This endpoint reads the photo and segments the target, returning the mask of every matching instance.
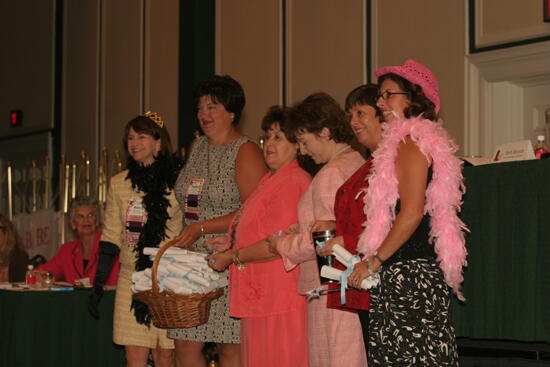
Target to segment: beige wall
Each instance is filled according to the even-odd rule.
[[[130,119],[148,110],[158,111],[163,117],[176,148],[177,143],[179,39],[179,2],[175,0],[152,1],[148,0],[131,0],[109,1],[91,0],[84,2],[67,1],[65,9],[64,76],[63,91],[64,97],[62,150],[70,160],[78,159],[80,152],[85,151],[91,158],[95,171],[101,149],[106,146],[111,154],[116,149],[122,151],[121,141],[124,126]]]
[[[0,124],[0,138],[24,134],[31,134],[54,127],[55,48],[56,24],[56,4],[63,4],[62,60],[56,60],[62,65],[61,98],[61,121],[56,121],[61,128],[60,151],[68,161],[80,161],[80,152],[84,151],[91,157],[93,177],[97,171],[98,158],[103,147],[107,147],[112,158],[114,149],[121,149],[122,128],[130,119],[151,108],[162,114],[177,146],[179,41],[179,0],[89,0],[85,1],[25,0],[27,1],[0,2],[0,14],[11,14],[0,24],[0,46],[11,53],[9,58],[4,53],[0,63],[0,110],[6,124]],[[17,169],[29,164],[31,159],[42,161],[44,156],[51,155],[52,139],[48,132],[0,142],[0,159],[13,160]],[[8,112],[13,109],[23,109],[23,126],[9,129],[7,122]]]
[[[99,71],[100,63],[99,54],[100,10],[99,1],[90,1],[79,3],[69,1],[65,4],[64,15],[64,44],[63,97],[62,152],[70,159],[77,159],[81,151],[87,152],[95,166],[97,159],[97,148],[99,144],[98,128],[99,114],[98,108],[99,100]]]
[[[178,80],[179,74],[179,0],[148,0],[146,4],[146,36],[145,59],[144,110],[153,110],[158,112],[162,115],[171,137],[174,148],[176,148],[178,139],[178,90],[179,84]]]
[[[498,145],[520,140],[530,139],[535,143],[537,135],[545,133],[543,113],[550,104],[550,41],[540,42],[541,37],[550,38],[550,23],[543,23],[543,3],[539,0],[512,1],[508,0],[476,0],[475,5],[475,52],[468,56],[465,79],[467,87],[465,131],[467,136],[466,147],[467,154],[476,154],[488,157],[493,155]],[[526,39],[532,41],[522,45]],[[510,46],[514,41],[516,46]]]
[[[11,162],[13,191],[13,212],[16,213],[25,209],[25,204],[31,209],[31,186],[23,186],[22,179],[32,177],[30,168],[32,159],[37,161],[37,167],[41,167],[45,159],[51,152],[51,130],[54,126],[54,111],[53,107],[55,55],[54,51],[55,31],[55,17],[56,9],[54,0],[29,0],[25,1],[0,1],[0,13],[2,17],[0,24],[0,46],[1,50],[0,65],[0,213],[8,214],[7,173],[8,162]],[[23,121],[21,126],[9,127],[10,110],[19,109],[23,111]],[[37,177],[41,177],[41,170],[36,170]]]
[[[442,105],[441,115],[447,129],[458,144],[462,146],[464,139],[464,67],[466,51],[466,10],[464,1],[416,0],[373,0],[373,14],[375,38],[373,50],[373,60],[374,68],[389,65],[400,65],[407,59],[414,59],[424,64],[434,72],[439,82]]]
[[[282,42],[279,36],[279,1],[265,0],[253,3],[241,0],[238,5],[218,1],[218,45],[217,70],[235,75],[246,87],[247,96],[254,96],[247,108],[247,116],[240,129],[253,137],[260,133],[257,124],[267,106],[280,101],[278,88],[283,84],[279,78],[285,78],[287,103],[291,104],[316,91],[326,91],[342,103],[347,93],[354,87],[366,81],[366,54],[367,36],[366,1],[356,0],[337,2],[330,0],[286,0],[286,42]],[[401,64],[406,58],[415,58],[434,70],[440,81],[443,104],[443,117],[449,130],[458,143],[462,144],[464,136],[464,57],[466,53],[466,4],[460,1],[444,2],[437,0],[418,0],[413,3],[406,0],[373,0],[373,30],[374,34],[373,65]],[[286,75],[280,76],[277,51],[282,47],[286,47]],[[264,73],[271,73],[272,79],[266,82]],[[424,28],[418,19],[429,19]],[[445,44],[445,51],[439,46]]]
[[[364,47],[365,43],[364,18],[364,0],[347,0],[343,3],[330,0],[312,0],[286,1],[286,41],[282,39],[281,0],[264,0],[251,2],[246,0],[237,0],[229,2],[217,1],[217,39],[216,68],[217,72],[230,74],[242,83],[247,97],[247,104],[244,117],[239,130],[255,139],[261,134],[259,124],[268,107],[274,104],[283,104],[282,93],[286,93],[286,103],[291,104],[316,91],[326,91],[342,103],[347,93],[354,87],[362,83],[365,78],[365,68]],[[286,52],[286,74],[282,73],[282,53],[284,47]],[[286,84],[286,91],[281,90]]]
[[[216,73],[232,75],[244,85],[247,101],[240,130],[255,139],[260,135],[259,122],[269,105],[282,103],[283,92],[289,105],[314,91],[325,90],[341,102],[350,89],[366,80],[366,27],[370,26],[365,18],[365,0],[262,0],[256,1],[238,0],[226,1],[218,0],[216,8]],[[120,147],[119,131],[127,120],[143,110],[155,109],[163,113],[173,139],[177,138],[178,22],[178,0],[124,0],[117,2],[103,2],[102,19],[103,33],[101,63],[100,113],[89,110],[94,102],[90,74],[78,78],[76,69],[69,70],[73,92],[80,85],[90,86],[73,96],[71,119],[79,118],[80,124],[93,124],[97,114],[100,126],[68,128],[65,140],[67,154],[79,153],[74,134],[99,134],[94,146]],[[433,69],[440,82],[442,101],[442,117],[451,134],[461,146],[464,142],[465,56],[467,52],[467,1],[414,0],[372,0],[373,39],[372,66],[400,64],[407,58],[417,59]],[[542,22],[542,8],[540,0],[477,0],[476,5],[476,37],[479,47],[541,36],[550,35],[550,24]],[[97,40],[86,38],[87,31],[94,27],[95,6],[88,3],[77,7],[91,8],[74,21],[77,26],[90,28],[75,33],[71,38],[84,44]],[[92,73],[97,63],[93,57],[84,62],[86,51],[77,49],[77,63]],[[286,6],[286,43],[282,39],[282,1]],[[286,47],[286,75],[282,69],[282,47]],[[74,3],[66,1],[67,7],[75,7]],[[140,38],[145,26],[145,39]]]
[[[542,1],[538,0],[476,0],[476,47],[483,47],[550,35],[550,23],[543,23],[543,10]]]
[[[72,101],[66,105],[64,149],[69,156],[94,147],[120,148],[120,131],[127,120],[144,110],[153,109],[163,113],[173,140],[177,140],[178,46],[178,0],[124,0],[113,2],[93,0],[86,2],[65,1],[70,16],[66,21],[66,41],[71,47],[66,56],[65,98]],[[248,99],[240,130],[255,139],[260,135],[259,123],[268,106],[282,103],[283,91],[288,105],[315,91],[324,90],[341,102],[350,89],[366,80],[366,21],[365,0],[260,0],[256,1],[238,0],[226,1],[218,0],[216,10],[216,72],[233,76],[243,84]],[[467,1],[414,0],[372,0],[373,39],[372,62],[374,67],[401,63],[408,58],[415,58],[433,69],[440,82],[442,101],[442,117],[451,134],[461,146],[464,141],[465,56],[467,52]],[[540,0],[477,0],[476,5],[478,47],[550,34],[550,24],[542,22],[542,8]],[[286,6],[286,43],[282,39],[282,1]],[[282,71],[282,47],[286,47],[286,75]],[[93,85],[95,78],[100,78],[100,83]],[[104,4],[100,14],[99,3]]]
[[[119,149],[123,125],[131,118],[147,109],[157,110],[164,116],[173,139],[177,141],[178,91],[178,48],[179,0],[124,0],[114,1],[92,0],[84,1],[64,0],[63,99],[62,150],[71,159],[77,159],[81,149],[96,158],[102,146]],[[233,0],[229,1],[217,0],[216,73],[229,73],[243,84],[248,99],[240,130],[254,138],[259,136],[259,122],[269,105],[281,103],[284,91],[288,105],[314,91],[323,90],[333,95],[341,102],[350,89],[366,80],[365,69],[366,35],[365,0]],[[440,82],[442,98],[442,116],[449,130],[460,145],[464,144],[465,109],[465,75],[467,48],[467,0],[372,0],[373,66],[400,64],[407,58],[417,59],[433,69]],[[0,12],[14,14],[2,21],[2,47],[13,55],[0,61],[1,84],[0,116],[6,116],[10,109],[21,108],[25,111],[25,127],[16,131],[0,124],[0,137],[52,127],[52,117],[54,1],[30,0],[26,2],[1,2]],[[476,0],[477,47],[550,35],[550,23],[542,23],[542,5],[540,0]],[[282,1],[286,6],[286,43],[282,39]],[[282,71],[282,47],[286,50],[286,75]]]
[[[281,48],[280,5],[279,1],[269,0],[259,0],[253,1],[245,0],[220,1],[216,3],[216,74],[228,74],[240,82],[245,90],[246,104],[240,124],[239,130],[256,141],[261,133],[260,122],[268,107],[275,104],[281,104],[281,90],[282,86],[281,65]]]
[[[27,1],[0,1],[0,13],[2,17],[0,24],[0,45],[1,49],[0,68],[0,137],[4,137],[31,133],[36,131],[53,127],[53,96],[54,64],[55,4],[54,0],[29,0]],[[24,113],[22,126],[12,128],[8,126],[9,111],[20,108]],[[5,154],[0,153],[0,159]]]
[[[142,22],[142,1],[128,0],[104,2],[102,19],[103,23],[101,66],[101,104],[100,143],[111,149],[121,149],[121,137],[125,123],[140,113],[143,107],[143,43],[142,34],[144,26]]]
[[[364,0],[335,1],[331,0],[294,0],[288,2],[288,98],[290,102],[296,102],[317,91],[324,91],[330,94],[342,104],[347,94],[355,87],[363,83],[366,79],[365,72],[366,68],[365,49],[366,45]]]

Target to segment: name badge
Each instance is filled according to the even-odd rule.
[[[135,199],[129,200],[126,216],[125,225],[126,226],[125,233],[125,242],[127,246],[131,247],[135,247],[138,243],[142,228],[147,221],[147,213],[141,199]]]
[[[199,219],[200,207],[200,201],[203,188],[205,183],[205,179],[201,178],[191,178],[187,186],[186,191],[185,199],[184,215],[186,219],[197,220]]]

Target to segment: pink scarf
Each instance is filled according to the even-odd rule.
[[[367,224],[358,241],[357,250],[367,256],[372,255],[380,246],[390,230],[395,217],[395,207],[399,197],[395,166],[399,145],[408,135],[417,144],[420,150],[427,158],[432,160],[433,176],[427,188],[424,212],[430,214],[430,243],[435,243],[435,251],[446,281],[460,300],[465,300],[460,290],[460,285],[463,280],[462,267],[467,265],[464,235],[463,231],[468,230],[466,226],[457,216],[462,203],[461,198],[465,190],[461,171],[462,163],[454,154],[457,148],[440,122],[435,122],[418,117],[410,119],[401,119],[385,124],[382,141],[373,155],[373,167],[368,178],[369,187],[364,198]]]

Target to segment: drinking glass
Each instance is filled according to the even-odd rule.
[[[52,286],[53,286],[54,280],[54,274],[51,272],[46,272],[44,275],[43,281],[44,287],[48,288]]]

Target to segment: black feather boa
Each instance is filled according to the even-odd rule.
[[[129,156],[127,165],[128,171],[126,179],[131,181],[132,187],[144,193],[142,200],[143,205],[147,213],[147,221],[141,229],[140,237],[134,249],[136,256],[136,260],[135,271],[141,271],[152,266],[152,262],[147,255],[142,254],[145,247],[159,247],[160,243],[167,238],[166,231],[166,226],[167,220],[171,218],[168,214],[168,207],[170,207],[168,196],[173,188],[179,173],[183,165],[182,161],[175,155],[168,156],[159,156],[154,163],[145,167]],[[150,315],[147,306],[139,301],[133,300],[132,305],[137,322],[146,325],[150,325]]]

